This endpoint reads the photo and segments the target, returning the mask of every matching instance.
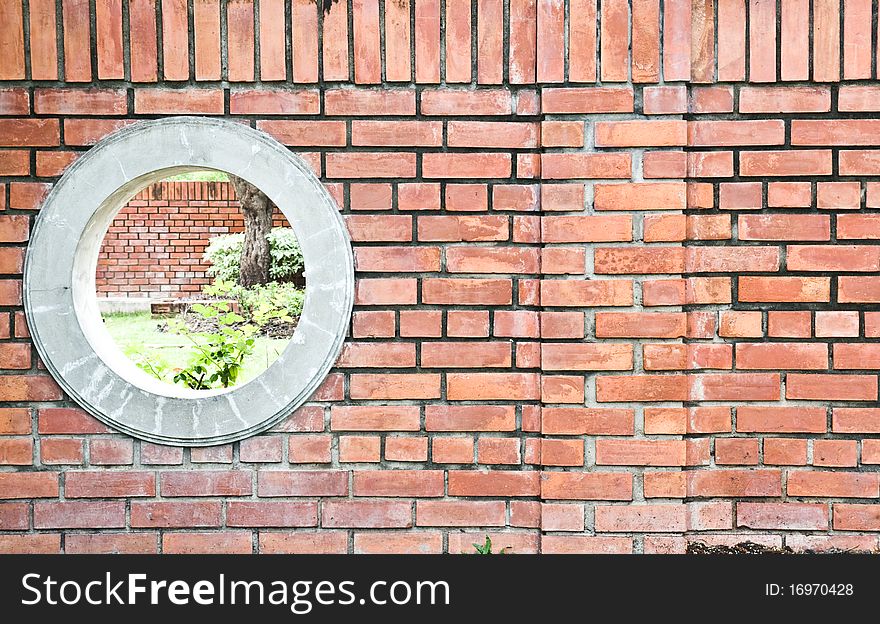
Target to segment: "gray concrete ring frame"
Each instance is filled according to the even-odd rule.
[[[42,360],[54,378],[75,402],[108,426],[149,442],[181,446],[206,446],[231,442],[265,431],[306,401],[322,382],[338,356],[349,325],[354,296],[354,264],[350,238],[333,198],[302,160],[268,135],[236,122],[198,117],[174,117],[132,124],[103,139],[69,167],[48,195],[36,220],[27,251],[24,275],[24,304],[30,332]],[[277,360],[256,379],[228,390],[195,391],[158,381],[136,367],[117,347],[101,321],[95,289],[95,271],[103,236],[118,210],[144,185],[193,169],[217,169],[245,178],[266,193],[288,219],[301,246],[305,261],[307,286],[304,309],[293,338]]]

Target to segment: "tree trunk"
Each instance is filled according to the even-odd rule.
[[[272,217],[275,206],[263,192],[253,185],[241,178],[230,175],[229,177],[234,187],[244,219],[245,234],[240,263],[239,284],[244,287],[267,283],[270,279],[270,247],[267,237],[272,229]]]

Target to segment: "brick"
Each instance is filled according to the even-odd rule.
[[[216,89],[135,89],[134,96],[134,112],[140,114],[222,114],[224,105],[223,91]]]
[[[98,434],[111,432],[108,428],[82,410],[71,408],[43,408],[38,411],[38,433],[43,434]]]
[[[664,401],[679,401],[688,400],[688,385],[686,377],[678,375],[652,376],[637,376],[602,376],[596,378],[596,397],[599,402],[641,402]]]
[[[830,175],[832,171],[832,154],[830,150],[790,150],[786,151],[766,151],[756,152],[746,151],[740,152],[740,174],[744,176],[799,176]]]
[[[503,241],[508,239],[509,219],[505,216],[459,216],[446,215],[442,216],[426,216],[418,218],[418,237],[420,241]]]
[[[810,182],[768,182],[767,203],[769,207],[789,208],[800,207],[809,207],[812,203],[812,186]]]
[[[562,113],[583,114],[606,113],[622,113],[633,112],[633,93],[631,89],[614,87],[602,88],[590,87],[586,88],[543,88],[541,96],[543,113]]]
[[[160,486],[161,494],[166,497],[187,496],[241,496],[250,495],[252,491],[251,482],[251,473],[247,471],[203,471],[194,473],[188,472],[163,472],[160,476]]]
[[[742,406],[737,409],[737,432],[808,433],[824,433],[826,429],[826,412],[824,408],[795,407],[776,407]]]
[[[350,380],[350,395],[352,399],[389,400],[400,399],[427,399],[440,397],[440,376],[436,374],[415,374],[374,375],[370,374],[352,374]]]
[[[632,497],[632,474],[619,472],[609,473],[592,472],[588,473],[568,472],[543,472],[541,478],[541,497],[545,500],[616,500],[629,501]]]
[[[447,383],[447,399],[452,401],[469,400],[538,400],[539,394],[538,374],[529,373],[450,373],[446,375]]]
[[[779,399],[780,389],[780,375],[775,373],[723,373],[719,374],[703,374],[689,376],[689,395],[691,401],[727,401],[752,400],[775,401]]]
[[[244,531],[221,531],[223,532],[185,533],[164,533],[162,540],[163,553],[170,554],[250,554],[252,550],[252,536],[250,532]]]
[[[428,457],[428,437],[391,436],[386,438],[385,451],[385,459],[388,461],[401,461],[426,462]]]
[[[621,537],[568,535],[547,535],[542,538],[542,553],[547,554],[628,554],[633,552],[632,538]]]
[[[825,241],[830,240],[830,217],[826,215],[738,215],[738,233],[740,240],[781,240],[804,241],[818,240]]]
[[[872,408],[857,408],[835,407],[832,411],[832,430],[836,433],[880,433],[880,411]]]
[[[356,500],[334,501],[323,502],[321,515],[323,527],[336,528],[407,528],[412,526],[412,503],[408,501],[366,501]]]
[[[434,437],[432,447],[432,460],[437,463],[471,464],[474,460],[474,444],[472,438],[468,437],[464,438],[460,437],[446,437],[440,438]]]
[[[91,529],[112,528],[120,528],[125,526],[125,501],[70,501],[54,502],[38,502],[34,504],[34,529],[71,528],[87,528]]]
[[[540,473],[532,471],[488,471],[452,470],[448,473],[448,496],[505,497],[529,497],[538,495],[540,488]]]
[[[643,104],[643,111],[645,115],[664,114],[682,114],[687,113],[687,89],[682,85],[674,85],[670,86],[652,86],[646,87],[642,90]]]
[[[79,156],[79,152],[43,151],[38,151],[36,155],[36,172],[39,177],[52,177],[61,175]]]
[[[652,151],[643,153],[642,163],[643,177],[647,179],[660,178],[679,178],[688,176],[688,155],[683,152],[673,151]]]
[[[507,178],[511,173],[511,159],[509,154],[491,153],[429,153],[422,156],[422,175],[427,178]]]
[[[645,183],[599,184],[594,185],[594,209],[599,210],[681,210],[686,207],[686,184],[678,182],[650,182]]]
[[[597,338],[648,337],[673,338],[682,337],[686,334],[686,315],[682,313],[661,313],[657,312],[635,313],[598,312],[595,317],[595,332]]]
[[[70,146],[82,146],[93,145],[105,136],[133,123],[135,120],[123,119],[64,119],[64,129],[65,145]]]
[[[91,463],[95,465],[129,465],[133,463],[133,446],[131,441],[126,439],[100,438],[92,438],[89,443],[89,455]]]
[[[743,87],[740,91],[739,112],[744,113],[816,113],[829,112],[831,104],[830,90],[826,87],[787,87]]]
[[[597,439],[596,444],[596,465],[644,466],[682,466],[686,464],[685,449],[685,441],[673,440],[623,440]]]
[[[688,146],[738,146],[761,145],[780,145],[784,144],[785,132],[784,123],[780,120],[744,121],[688,121]]]
[[[339,461],[345,463],[345,462],[378,463],[381,459],[381,439],[377,436],[343,436],[339,438]]]
[[[416,507],[416,525],[421,526],[453,526],[457,527],[478,526],[505,526],[506,507],[503,501],[482,502],[478,501],[418,501]]]
[[[838,276],[838,301],[842,303],[868,303],[880,300],[880,280],[872,276],[868,277]]]
[[[424,342],[421,348],[421,366],[425,368],[502,368],[511,366],[511,351],[509,343],[497,342],[462,343],[454,342]]]
[[[767,370],[778,369],[801,370],[820,370],[828,368],[828,346],[823,344],[777,343],[737,343],[736,348],[736,355],[737,367],[741,369],[758,369]]]
[[[326,175],[330,178],[410,178],[415,176],[416,170],[415,154],[387,152],[334,152],[326,155]]]
[[[584,125],[582,121],[554,121],[541,121],[540,139],[542,147],[582,147],[584,144]]]
[[[719,438],[715,440],[715,461],[717,465],[757,465],[759,458],[759,449],[760,443],[758,439],[744,438]]]
[[[348,534],[344,531],[334,531],[306,532],[299,531],[295,532],[261,532],[259,536],[259,548],[261,553],[270,554],[345,554],[348,549]]]
[[[502,279],[433,279],[423,279],[422,290],[422,302],[428,304],[473,305],[507,305],[511,303],[512,289],[510,280]]]
[[[442,550],[442,534],[432,532],[421,532],[408,534],[399,532],[372,532],[354,533],[354,553],[359,554],[440,554]]]
[[[559,179],[620,178],[627,179],[631,176],[632,166],[630,153],[541,153],[541,179]]]
[[[834,369],[873,370],[876,366],[880,352],[877,348],[880,345],[870,344],[846,343],[837,343],[833,345],[834,363]]]
[[[533,248],[511,247],[452,247],[446,250],[446,267],[449,272],[456,273],[502,273],[535,274],[539,272],[539,263],[538,250]]]
[[[412,121],[388,121],[354,120],[351,125],[352,145],[363,146],[440,146],[442,142],[443,128],[441,122]],[[342,135],[344,139],[345,133],[343,129]]]
[[[414,90],[372,90],[330,89],[324,94],[325,114],[331,116],[361,116],[384,115],[414,115],[416,109],[415,94]]]
[[[690,95],[688,104],[690,113],[720,113],[733,112],[734,108],[733,88],[729,86],[692,86],[690,90]]]
[[[807,441],[800,439],[778,438],[764,438],[764,465],[807,465]]]
[[[711,471],[697,471],[688,473],[687,492],[689,497],[733,497],[737,498],[754,497],[776,497],[781,496],[781,473],[777,470],[751,469],[719,469]]]
[[[278,471],[263,470],[258,473],[257,495],[261,497],[318,496],[344,496],[348,494],[348,485],[349,473],[345,471],[327,470],[328,471],[312,470]]]
[[[50,147],[59,145],[59,121],[55,119],[27,119],[9,118],[0,120],[0,147]]]
[[[335,406],[331,410],[331,429],[335,431],[367,431],[378,430],[415,431],[419,430],[419,409],[414,406]]]
[[[584,528],[584,507],[579,505],[552,503],[545,503],[541,505],[541,526],[544,531],[567,531],[582,532]]]
[[[791,139],[792,145],[805,146],[845,145],[880,145],[880,120],[842,119],[836,120],[793,120],[791,128]]]
[[[457,338],[467,337],[478,338],[484,338],[489,336],[489,315],[488,311],[479,311],[451,310],[447,313],[446,326],[446,332],[448,337]]]
[[[542,345],[542,369],[547,371],[562,370],[631,370],[633,365],[632,354],[632,347],[627,345],[575,344],[551,344]]]
[[[342,121],[330,121],[326,120],[314,121],[266,120],[257,122],[257,128],[272,136],[284,145],[293,146],[346,146],[346,124]]]
[[[29,150],[4,150],[0,152],[0,175],[20,176],[27,176],[30,172]]]
[[[729,177],[733,175],[733,152],[692,152],[687,155],[687,177],[697,177],[701,178],[716,177]]]
[[[403,368],[415,366],[416,360],[415,344],[409,343],[385,343],[363,342],[350,342],[343,345],[343,349],[337,361],[336,365],[342,368]]]
[[[829,514],[827,505],[821,504],[797,503],[761,503],[739,502],[737,506],[737,526],[755,529],[774,530],[827,530],[829,522]]]
[[[45,465],[74,464],[78,465],[83,463],[84,459],[84,447],[82,438],[78,439],[51,437],[40,440],[40,461]]]
[[[440,337],[442,333],[441,326],[441,311],[436,311],[406,310],[400,312],[400,333],[401,337]]]
[[[640,504],[628,506],[610,506],[598,505],[595,509],[596,532],[681,532],[687,530],[687,507],[680,505],[648,505]]]
[[[363,305],[403,305],[416,303],[417,286],[416,279],[384,278],[376,279],[361,279],[356,282],[356,303]]]
[[[421,93],[420,107],[422,115],[433,116],[497,115],[508,115],[513,112],[511,95],[508,91],[499,89],[484,89],[472,91],[445,89],[441,90],[427,89]]]
[[[354,473],[353,492],[354,496],[416,497],[435,497],[444,495],[444,471],[430,470],[376,470],[374,471],[358,471]]]
[[[870,401],[877,399],[877,375],[832,375],[798,374],[792,373],[787,376],[786,393],[786,398],[812,400],[837,400]]]
[[[597,147],[679,146],[687,145],[687,123],[683,121],[618,121],[612,122],[596,121],[595,126],[595,143]]]
[[[855,468],[858,463],[858,446],[856,440],[814,440],[813,447],[813,466],[841,467],[848,467]]]
[[[540,444],[541,464],[545,466],[574,466],[578,467],[584,465],[585,454],[583,441],[578,439],[541,439]]]
[[[156,481],[155,474],[150,472],[110,472],[88,471],[79,472],[67,471],[65,475],[65,496],[69,498],[98,498],[151,497],[156,496]]]
[[[126,91],[119,89],[70,89],[36,88],[34,92],[34,112],[38,114],[63,116],[70,115],[124,115],[127,111]]]
[[[29,438],[6,438],[0,440],[0,465],[7,465],[28,466],[33,464],[33,440]]]
[[[814,471],[793,471],[788,474],[787,485],[787,493],[791,496],[849,498],[876,498],[880,493],[880,480],[876,473],[854,473]]]
[[[157,535],[153,532],[140,532],[136,533],[105,533],[101,534],[81,533],[67,533],[65,537],[65,553],[70,554],[155,554],[157,550]]]
[[[833,528],[837,530],[874,531],[880,530],[880,505],[860,504],[833,504]]]
[[[830,301],[830,279],[822,277],[761,277],[739,276],[738,281],[739,301],[754,302],[819,302]]]

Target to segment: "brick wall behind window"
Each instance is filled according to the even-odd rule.
[[[233,186],[227,182],[178,181],[157,183],[141,191],[124,206],[109,227],[100,251],[96,276],[96,286],[99,297],[121,297],[178,298],[197,297],[204,285],[214,280],[207,272],[209,265],[204,259],[204,252],[212,237],[244,231],[243,217],[236,199]],[[273,220],[276,227],[290,227],[277,209]]]

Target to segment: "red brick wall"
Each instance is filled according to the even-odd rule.
[[[96,276],[96,286],[99,296],[122,297],[190,297],[200,292],[202,286],[211,282],[203,256],[210,239],[215,236],[244,231],[243,219],[232,185],[226,182],[158,182],[138,193],[120,212],[109,227],[100,252]],[[276,211],[275,226],[282,227],[288,225],[283,216]]]
[[[191,37],[185,12],[166,1],[158,38],[153,0],[131,4],[127,22],[114,0],[96,0],[95,34],[89,32],[86,3],[63,0],[60,16],[52,3],[30,2],[26,31],[18,3],[2,4],[0,120],[0,363],[0,433],[0,551],[467,552],[485,534],[516,552],[681,552],[689,541],[786,543],[795,548],[877,548],[880,525],[880,413],[878,407],[880,149],[875,2],[792,1],[615,0],[341,1],[322,17],[311,0],[293,0],[291,20],[282,19],[283,3],[262,0],[257,21],[252,1],[229,1],[221,32],[218,1],[196,2]],[[104,428],[69,404],[35,361],[21,312],[20,271],[29,226],[48,187],[70,161],[101,137],[133,120],[172,114],[223,115],[270,133],[307,159],[337,199],[354,238],[358,283],[350,338],[336,368],[310,402],[271,432],[228,447],[184,450],[142,443]],[[53,31],[32,27],[55,21],[64,46]]]

